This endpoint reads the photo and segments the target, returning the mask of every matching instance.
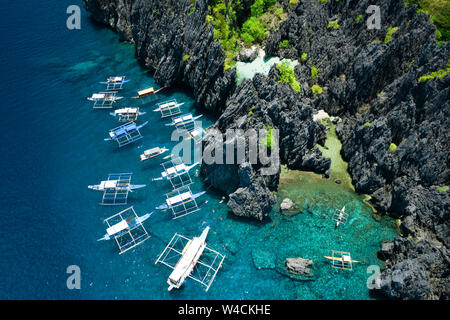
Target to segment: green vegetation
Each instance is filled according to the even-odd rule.
[[[437,29],[436,36],[436,40],[441,41],[448,41],[450,38],[450,1],[446,0],[405,0],[405,6],[410,6],[408,5],[415,4],[418,8],[417,12],[422,12],[429,15],[430,21],[435,25]]]
[[[394,27],[390,26],[387,30],[386,37],[385,35],[384,43],[387,43],[392,40],[392,35],[396,32],[398,31],[399,27]]]
[[[393,143],[391,143],[389,147],[389,152],[393,152],[394,151],[397,149],[397,145]]]
[[[322,93],[322,89],[321,87],[317,85],[313,85],[312,88],[311,88],[314,95],[315,97],[317,94],[321,94]]]
[[[264,24],[261,20],[254,17],[251,17],[243,24],[242,29],[241,38],[244,42],[246,45],[250,45],[256,42],[260,43],[261,42],[265,39],[268,34],[268,32],[267,32]]]
[[[307,55],[308,57],[307,53],[302,53],[301,57],[301,61],[304,62],[307,60]]]
[[[312,79],[316,79],[318,76],[318,70],[315,66],[311,64],[311,77]]]
[[[332,29],[336,29],[340,28],[340,25],[338,24],[338,20],[336,19],[337,20],[329,21],[327,28],[327,29],[334,28]]]
[[[371,122],[367,122],[363,125],[366,127],[368,127],[372,125]]]
[[[249,110],[248,114],[251,116],[253,115],[253,111],[255,107],[256,106],[252,106]]]
[[[269,30],[275,29],[283,20],[287,19],[287,15],[278,4],[276,0],[211,0],[208,9],[208,14],[206,17],[206,23],[212,23],[214,31],[214,39],[220,43],[221,47],[225,54],[224,70],[234,67],[236,60],[236,56],[243,46],[248,46],[263,42],[267,37]]]
[[[443,78],[449,71],[450,73],[450,60],[448,60],[446,69],[440,69],[427,75],[422,76],[419,78],[419,82],[424,82],[431,79],[436,78]]]
[[[291,7],[291,8],[295,5],[301,1],[299,0],[290,0],[289,3],[289,7]]]
[[[188,61],[190,57],[189,54],[185,54],[183,57],[183,62],[184,62]]]
[[[355,20],[355,24],[358,24],[363,17],[365,15],[361,14],[360,15],[359,14]]]
[[[449,190],[449,186],[448,185],[444,185],[446,186],[437,187],[437,191],[441,192],[444,193],[442,192],[447,192]]]
[[[271,149],[272,147],[272,132],[273,128],[269,125],[265,125],[264,128],[264,129],[266,133],[266,137],[262,138],[261,141],[268,149]]]
[[[329,1],[327,0],[319,0],[320,3],[326,3]]]
[[[289,40],[284,40],[279,43],[279,48],[286,48],[290,47],[290,45]]]
[[[301,88],[300,84],[296,78],[295,75],[294,70],[289,64],[287,61],[283,61],[283,62],[277,65],[277,68],[280,72],[280,74],[278,82],[282,84],[287,83],[291,86],[293,90],[297,92],[301,92]]]

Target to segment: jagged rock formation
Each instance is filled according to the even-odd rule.
[[[450,191],[438,191],[436,187],[450,184],[449,155],[450,104],[449,93],[450,74],[423,82],[418,81],[419,77],[445,67],[450,57],[449,43],[439,46],[435,40],[435,28],[424,14],[398,0],[377,1],[361,0],[319,2],[315,0],[303,0],[290,7],[288,0],[279,1],[289,15],[279,28],[271,32],[265,47],[266,55],[300,60],[303,53],[308,54],[294,70],[302,89],[299,95],[287,85],[277,84],[278,70],[273,67],[268,77],[259,75],[236,86],[234,69],[223,71],[224,53],[213,38],[212,26],[205,23],[208,4],[206,0],[195,0],[194,11],[190,0],[90,0],[84,3],[95,19],[110,26],[118,32],[121,38],[135,42],[137,56],[146,66],[155,71],[155,80],[162,85],[184,84],[192,88],[198,105],[222,113],[214,128],[223,133],[228,129],[260,129],[267,124],[280,132],[280,161],[292,168],[325,173],[329,167],[329,160],[323,158],[315,145],[325,140],[325,128],[311,119],[314,110],[324,109],[329,115],[338,116],[343,120],[337,125],[337,133],[343,144],[342,155],[349,164],[349,171],[357,192],[369,194],[375,207],[401,220],[402,233],[421,240],[417,244],[404,238],[397,239],[388,255],[387,269],[383,271],[381,292],[392,298],[423,299],[448,299],[448,263]],[[280,163],[276,164],[277,175],[262,175],[263,164],[248,164],[248,157],[243,163],[234,165],[202,165],[202,174],[215,187],[230,195],[228,205],[236,214],[264,219],[275,200],[269,191],[277,189]],[[382,17],[381,30],[368,30],[366,9],[373,4],[380,6]],[[388,27],[398,27],[391,40],[384,44]],[[203,145],[226,144],[210,135]],[[311,89],[315,85],[322,86],[323,92],[315,95]],[[281,48],[278,43],[288,39],[291,46]],[[328,27],[331,21],[337,21],[338,28]],[[311,70],[317,67],[317,75]]]
[[[90,0],[92,1],[82,1],[87,10],[91,12],[94,19],[111,27],[120,35],[121,39],[133,42],[136,48],[136,56],[145,66],[154,71],[154,78],[162,86],[171,86],[177,84],[185,84],[191,88],[198,104],[210,110],[223,106],[228,94],[234,85],[235,73],[233,69],[223,72],[224,56],[219,44],[213,41],[213,29],[211,24],[206,24],[207,0],[197,0],[194,4],[194,9],[191,13],[192,3],[188,0],[170,0],[166,1],[152,0]]]
[[[448,249],[445,246],[440,248],[435,247],[428,241],[422,240],[417,243],[404,238],[398,237],[392,242],[384,243],[382,249],[378,254],[381,259],[386,260],[386,264],[389,268],[382,272],[382,279],[379,290],[389,297],[395,299],[449,299],[450,287],[450,262]]]

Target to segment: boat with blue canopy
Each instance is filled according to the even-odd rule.
[[[116,141],[120,147],[127,145],[136,141],[143,138],[139,130],[143,127],[148,124],[148,120],[142,124],[137,126],[135,122],[130,122],[113,129],[109,130],[109,138],[103,139],[106,141]]]

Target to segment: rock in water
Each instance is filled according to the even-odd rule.
[[[246,48],[242,49],[239,53],[239,60],[243,62],[251,62],[255,60],[258,56],[259,49],[255,46],[250,47],[252,48]]]
[[[313,261],[308,259],[304,259],[299,257],[297,258],[287,258],[285,264],[288,271],[293,274],[306,276],[310,275],[312,264],[313,266]]]
[[[288,211],[292,209],[294,207],[294,203],[291,199],[287,198],[285,198],[280,205],[280,210],[284,211]]]

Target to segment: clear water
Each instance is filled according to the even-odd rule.
[[[150,182],[161,171],[157,160],[143,164],[138,159],[143,150],[154,146],[174,146],[169,142],[171,133],[151,110],[151,104],[142,106],[148,113],[140,119],[151,121],[142,131],[144,140],[120,150],[111,142],[103,142],[108,130],[118,124],[106,111],[94,111],[85,97],[103,89],[99,82],[109,75],[125,74],[132,80],[122,94],[127,97],[134,95],[136,90],[155,84],[151,76],[137,64],[132,45],[117,42],[117,36],[111,31],[92,24],[83,10],[81,31],[70,31],[65,28],[66,8],[74,2],[69,0],[35,3],[20,0],[4,3],[5,16],[0,25],[2,46],[1,62],[3,123],[1,151],[2,157],[1,174],[2,178],[0,204],[2,220],[1,227],[0,298],[13,299],[307,299],[368,299],[366,265],[379,263],[375,255],[381,241],[396,236],[388,220],[380,224],[371,218],[370,210],[351,189],[319,181],[315,176],[291,174],[283,179],[280,189],[280,199],[287,195],[309,201],[309,212],[290,217],[273,212],[271,221],[263,224],[230,216],[225,205],[220,203],[221,197],[210,190],[201,200],[209,200],[198,213],[173,221],[167,214],[157,212],[144,224],[152,237],[135,249],[119,256],[115,242],[96,242],[106,232],[102,220],[125,207],[99,207],[100,194],[87,189],[87,185],[97,183],[110,172],[134,172],[134,182],[148,184],[146,188],[131,195],[130,202],[139,214],[147,213],[162,202],[164,193],[170,191],[167,183]],[[206,224],[212,227],[207,241],[209,246],[227,255],[224,264],[208,294],[196,282],[188,281],[179,291],[167,292],[166,281],[170,270],[153,262],[176,231],[190,237],[199,234]],[[295,281],[277,271],[287,256],[300,256],[315,260],[314,281]],[[351,251],[355,259],[363,261],[353,272],[336,271],[324,262],[322,257],[332,249]],[[351,208],[352,218],[345,228],[334,230],[328,213],[344,204]],[[77,264],[81,269],[81,290],[69,290],[66,286],[66,267]],[[160,98],[174,97],[185,102],[184,110],[196,113],[190,93],[179,90],[161,91]],[[205,188],[197,176],[193,191]],[[119,104],[139,105],[139,101],[127,99]],[[205,117],[205,127],[215,119]]]

